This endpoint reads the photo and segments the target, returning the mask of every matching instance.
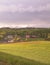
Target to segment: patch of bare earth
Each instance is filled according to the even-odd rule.
[[[6,65],[8,64],[4,62],[0,62],[0,65]]]

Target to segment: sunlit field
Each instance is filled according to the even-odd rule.
[[[0,65],[50,65],[50,41],[34,41],[30,42],[22,42],[14,43],[4,44],[0,44]]]

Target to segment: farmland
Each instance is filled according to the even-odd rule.
[[[0,65],[50,65],[50,41],[33,41],[29,42],[21,42],[15,43],[9,44],[11,43],[7,44],[0,44]]]

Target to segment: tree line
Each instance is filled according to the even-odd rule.
[[[26,35],[36,35],[38,38],[39,40],[41,38],[45,40],[50,40],[50,28],[10,28],[6,27],[8,28],[0,28],[0,40],[4,40],[4,38],[8,35],[13,35],[15,39],[18,35],[19,36],[23,38],[21,39],[25,38]],[[30,37],[30,39],[31,39],[31,38]],[[32,40],[33,40],[33,39],[32,38]]]

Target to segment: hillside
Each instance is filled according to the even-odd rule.
[[[33,41],[31,42],[23,42],[10,44],[0,44],[0,61],[1,61],[7,64],[8,65],[50,65],[50,42],[49,41],[45,42],[47,41]]]

